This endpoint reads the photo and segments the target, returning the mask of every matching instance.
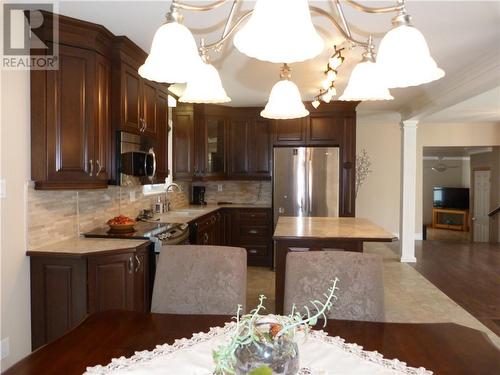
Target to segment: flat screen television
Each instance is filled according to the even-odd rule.
[[[459,209],[464,210],[469,209],[469,188],[443,187],[433,187],[433,207],[438,208]]]

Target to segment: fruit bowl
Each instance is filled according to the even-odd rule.
[[[119,215],[119,216],[113,218],[107,221],[107,225],[110,227],[110,231],[113,232],[133,232],[134,230],[135,220],[132,219],[123,215]]]

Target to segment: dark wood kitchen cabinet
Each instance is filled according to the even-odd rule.
[[[307,122],[307,118],[305,117],[303,118],[292,119],[284,120],[274,120],[274,144],[277,145],[291,146],[294,145],[300,145],[304,144],[306,140]]]
[[[232,179],[250,180],[253,179],[270,179],[272,172],[272,122],[259,116],[259,111],[255,109],[234,109],[233,115],[229,124],[228,135],[228,171],[227,178]]]
[[[204,216],[191,223],[191,242],[195,244],[202,245],[223,245],[222,230],[222,226],[223,222],[221,213],[218,211]]]
[[[111,309],[123,309],[144,312],[149,311],[152,291],[152,275],[154,275],[154,253],[151,245],[147,242],[135,248],[114,250],[103,253],[76,254],[55,252],[28,252],[30,259],[32,331],[32,346],[33,350],[61,336],[82,321],[88,314]]]
[[[59,70],[31,70],[31,176],[36,189],[67,189],[106,188],[109,173],[110,151],[109,145],[111,133],[109,97],[110,81],[110,61],[96,50],[68,45],[59,44]],[[65,27],[61,30],[63,41]]]
[[[160,183],[166,180],[164,179],[169,176],[170,172],[168,169],[168,135],[170,130],[168,123],[168,92],[163,90],[158,90],[156,110],[157,110],[158,140],[156,155],[156,181]]]
[[[172,152],[173,158],[172,162],[173,166],[173,171],[172,171],[174,180],[189,181],[194,177],[195,150],[194,119],[193,105],[184,105],[179,103],[173,112],[173,128],[172,132],[173,154]]]
[[[146,80],[138,75],[138,68],[145,61],[147,54],[127,38],[123,36],[114,38],[113,45],[112,61],[113,65],[112,91],[113,109],[113,123],[116,129],[138,134],[144,134],[154,138],[158,138],[159,127],[157,120],[157,96],[160,84]]]

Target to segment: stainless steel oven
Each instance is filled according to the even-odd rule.
[[[116,165],[117,169],[118,183],[122,186],[134,186],[154,183],[156,171],[156,156],[155,152],[156,144],[156,140],[152,138],[142,135],[138,135],[122,131],[117,133],[117,148],[118,148]]]

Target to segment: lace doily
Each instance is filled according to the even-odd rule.
[[[100,365],[87,368],[84,375],[102,375],[109,374],[116,375],[127,374],[131,375],[154,374],[171,374],[212,375],[214,366],[211,360],[211,351],[226,341],[235,324],[231,322],[222,327],[212,327],[208,333],[196,333],[189,339],[185,338],[176,340],[172,345],[167,344],[159,345],[151,351],[139,351],[129,358],[122,357],[113,359],[110,363],[104,366]],[[359,374],[424,375],[431,375],[433,371],[429,371],[422,367],[416,368],[408,366],[403,362],[396,359],[388,360],[376,351],[365,351],[362,346],[352,343],[346,343],[343,338],[328,336],[327,332],[319,330],[311,330],[306,337],[297,338],[301,367],[298,375]]]

